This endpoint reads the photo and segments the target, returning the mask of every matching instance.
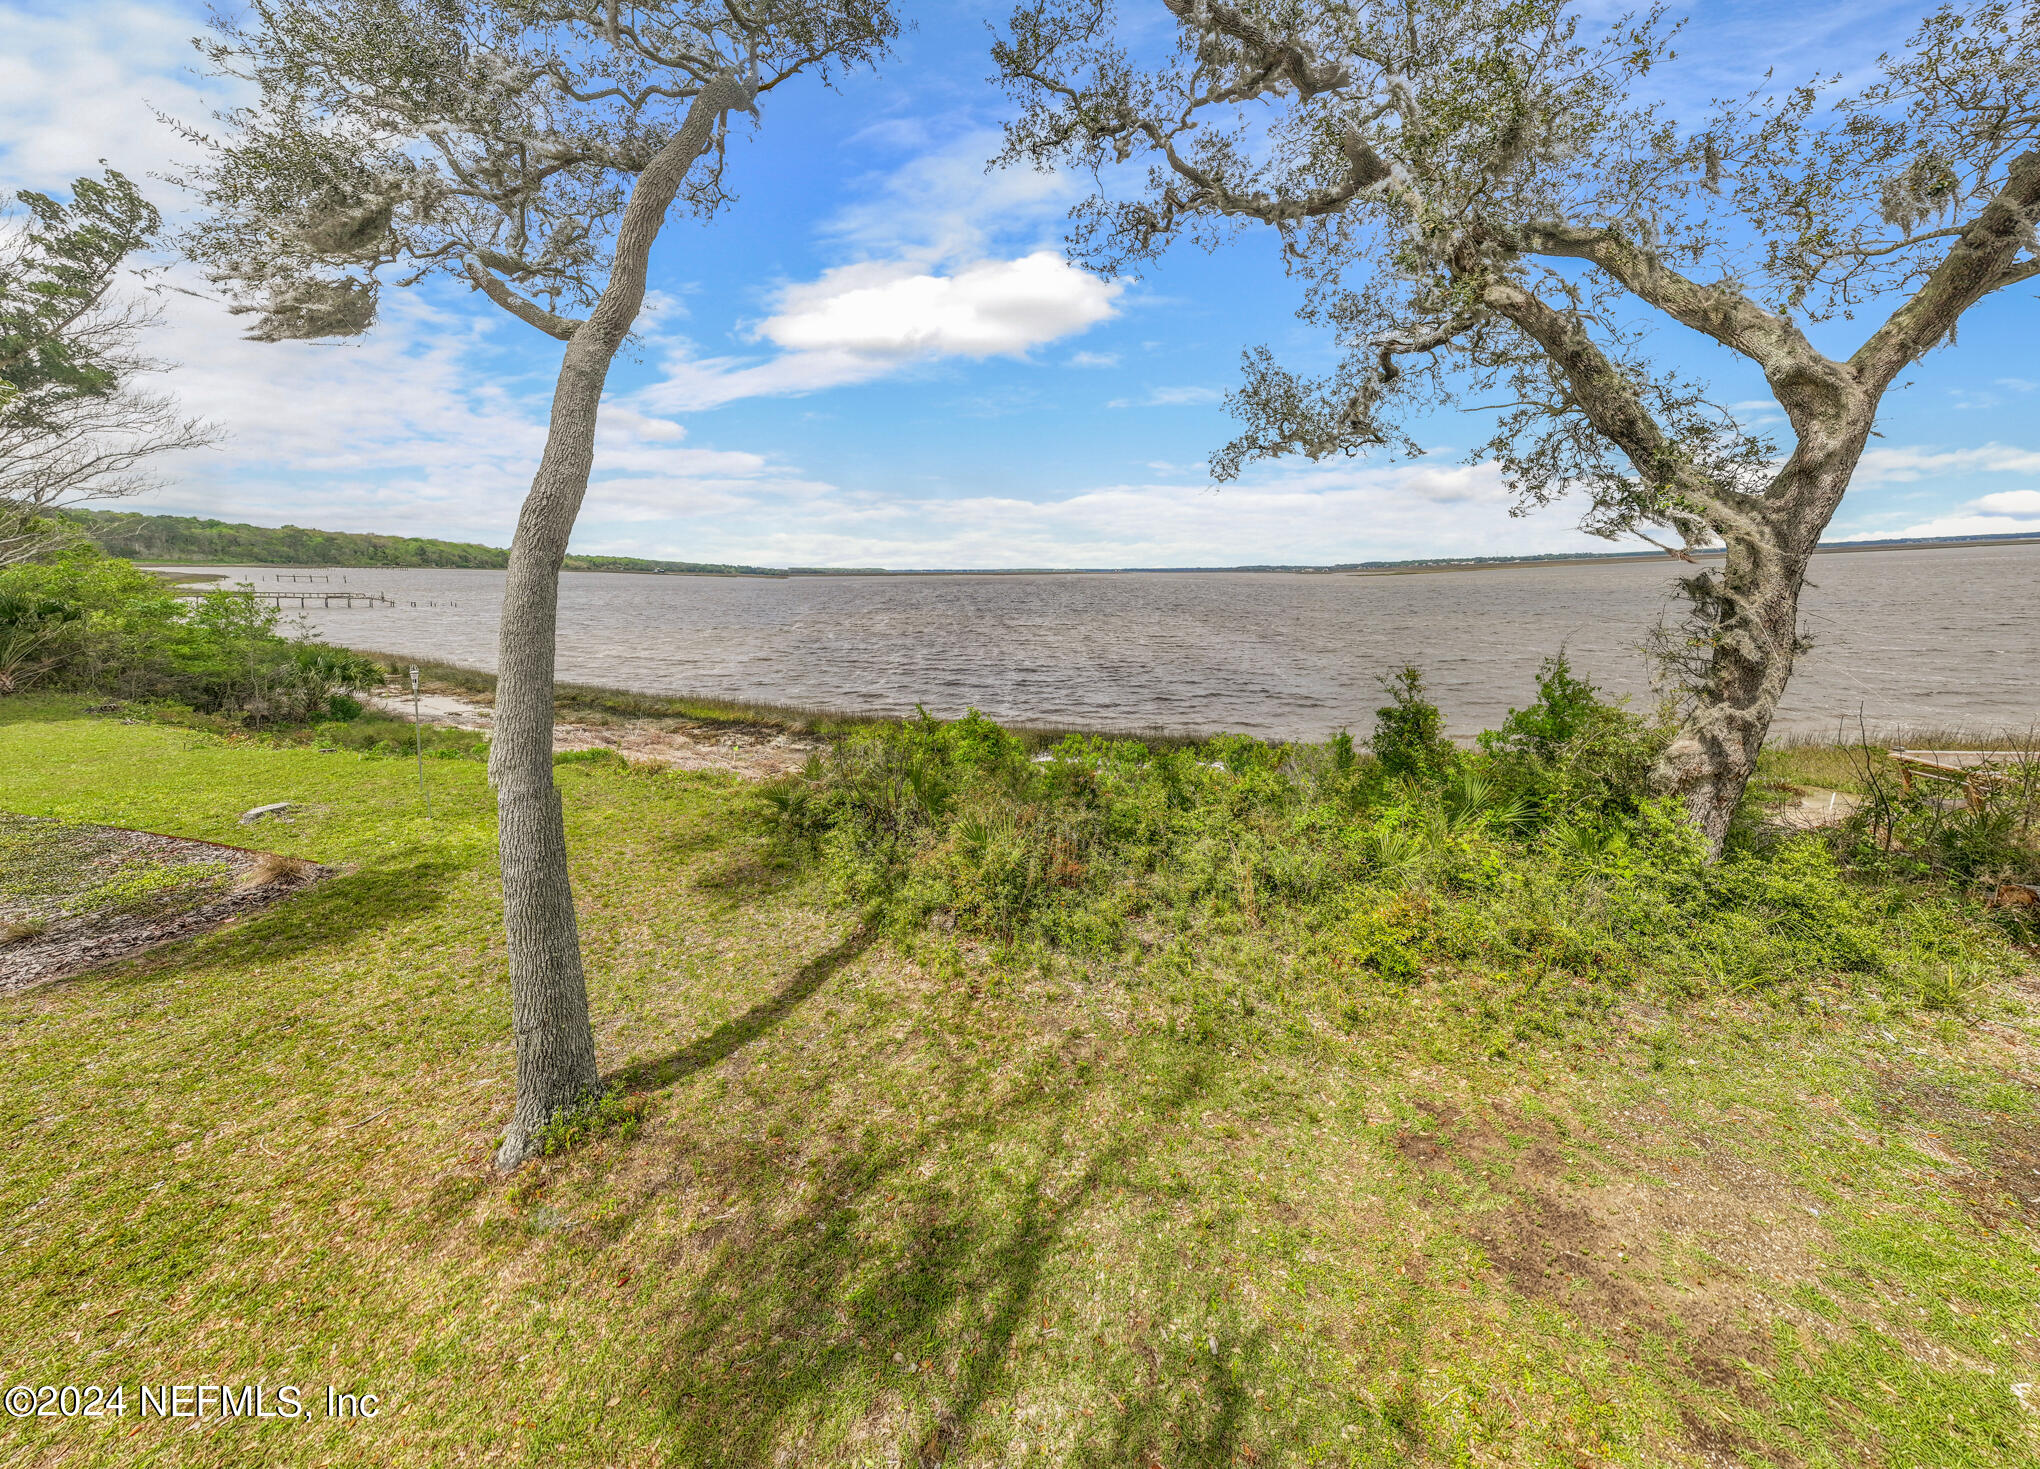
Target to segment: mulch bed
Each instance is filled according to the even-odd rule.
[[[210,931],[336,874],[336,869],[267,852],[126,829],[70,823],[0,813],[0,996],[91,970],[151,948]]]

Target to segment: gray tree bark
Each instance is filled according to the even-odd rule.
[[[1805,579],[1805,557],[1787,552],[1774,541],[1738,537],[1728,544],[1725,567],[1690,579],[1685,590],[1695,606],[1695,624],[1711,627],[1712,639],[1692,709],[1658,763],[1655,774],[1662,789],[1681,798],[1711,849],[1719,848],[1750,779],[1799,650],[1796,604]]]
[[[608,370],[643,305],[650,249],[691,166],[705,151],[723,114],[751,107],[751,92],[739,79],[717,77],[695,98],[682,128],[638,177],[619,226],[609,283],[586,321],[573,325],[557,380],[546,446],[519,519],[509,558],[499,636],[499,671],[490,771],[499,806],[499,838],[517,1070],[516,1107],[495,1160],[500,1171],[518,1167],[547,1119],[584,1101],[600,1086],[568,863],[562,804],[552,774],[558,575],[591,473],[598,412]]]
[[[1812,555],[1842,500],[1868,439],[1876,399],[1854,390],[1825,395],[1823,420],[1803,424],[1799,448],[1769,486],[1756,512],[1720,527],[1726,546],[1725,565],[1688,580],[1685,588],[1695,607],[1694,629],[1704,643],[1704,667],[1692,684],[1694,704],[1654,771],[1661,788],[1681,798],[1712,851],[1718,852],[1748,785],[1803,643],[1799,634],[1798,607]]]

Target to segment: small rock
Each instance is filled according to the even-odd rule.
[[[291,809],[293,803],[285,801],[255,807],[241,814],[238,821],[242,824],[251,824],[265,818],[278,816]]]

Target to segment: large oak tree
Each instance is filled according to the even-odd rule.
[[[1259,457],[1415,450],[1407,417],[1456,400],[1498,406],[1492,456],[1526,504],[1583,492],[1589,530],[1725,547],[1725,562],[1684,579],[1693,614],[1679,644],[1690,711],[1657,772],[1714,843],[1726,832],[1803,642],[1796,612],[1810,557],[1848,488],[1887,391],[1980,303],[2040,274],[2040,7],[2008,0],[1939,8],[1853,92],[1827,79],[1757,91],[1683,123],[1644,98],[1671,50],[1658,11],[1594,34],[1572,0],[1160,0],[1165,39],[1118,16],[1115,0],[1035,0],[1016,12],[994,58],[1023,109],[1009,127],[1007,160],[1092,170],[1101,187],[1078,212],[1074,249],[1105,272],[1135,268],[1186,236],[1210,244],[1243,221],[1272,226],[1307,289],[1302,315],[1336,335],[1343,361],[1313,379],[1256,350],[1234,401],[1246,430],[1212,460],[1221,480]],[[1737,353],[1762,374],[1791,432],[1776,446],[1670,364],[1668,336],[1681,330]],[[1819,324],[1869,317],[1845,356],[1815,345],[1843,335]],[[1111,171],[1144,162],[1144,180]]]

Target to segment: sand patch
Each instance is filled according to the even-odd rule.
[[[716,770],[758,780],[774,779],[800,769],[811,755],[826,749],[825,740],[769,725],[696,720],[676,717],[595,722],[563,718],[554,723],[554,752],[609,748],[628,758],[686,770]],[[420,697],[418,712],[424,722],[488,733],[493,727],[493,709],[480,701],[438,690]],[[414,715],[410,694],[391,686],[369,696],[368,703],[379,714],[408,720]]]

